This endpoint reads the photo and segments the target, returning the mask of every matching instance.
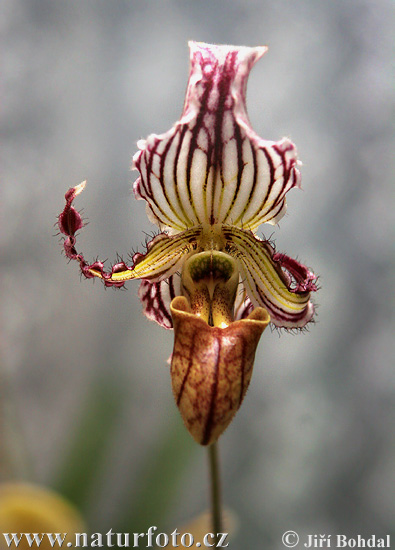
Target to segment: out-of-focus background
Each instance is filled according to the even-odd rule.
[[[391,193],[394,182],[394,3],[389,0],[310,1],[222,0],[148,2],[128,0],[1,0],[2,55],[1,268],[2,328],[0,473],[3,480],[24,479],[54,488],[77,505],[92,531],[137,531],[153,525],[169,533],[208,507],[206,456],[184,429],[172,397],[167,359],[172,349],[172,334],[143,318],[137,294],[138,284],[129,283],[127,291],[106,291],[99,282],[80,280],[77,265],[66,263],[54,226],[68,188],[88,179],[88,186],[76,203],[90,223],[80,234],[78,245],[88,259],[110,259],[140,248],[154,228],[146,219],[144,203],[135,201],[130,189],[138,174],[129,171],[138,138],[168,130],[181,113],[188,73],[187,40],[269,46],[269,51],[250,74],[247,103],[252,126],[264,139],[278,139],[286,135],[296,143],[302,163],[303,190],[288,194],[288,213],[277,228],[263,227],[259,234],[274,238],[278,250],[299,258],[320,275],[318,321],[307,334],[295,335],[266,331],[259,346],[251,386],[239,414],[220,441],[224,502],[238,516],[239,530],[230,547],[252,550],[282,548],[281,533],[294,529],[304,542],[307,534],[388,535],[393,527],[395,456],[393,412],[395,381],[391,362],[393,289],[391,274],[394,223]]]

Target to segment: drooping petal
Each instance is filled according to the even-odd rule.
[[[303,265],[285,255],[277,254],[269,242],[257,239],[252,232],[228,226],[223,228],[223,233],[227,242],[226,251],[238,259],[241,276],[249,298],[253,305],[264,307],[270,315],[272,321],[277,327],[292,328],[302,328],[312,319],[314,312],[314,307],[310,299],[311,292],[317,291],[315,275]]]
[[[216,441],[229,424],[240,406],[248,387],[251,378],[255,353],[260,337],[270,320],[268,313],[262,308],[257,308],[245,319],[233,322],[227,328],[211,327],[203,319],[193,314],[185,296],[176,296],[171,305],[175,334],[174,346],[171,364],[171,373],[173,393],[183,419],[188,430],[197,442],[203,445],[208,445]]]
[[[154,237],[147,245],[147,254],[136,253],[133,257],[133,265],[129,267],[123,260],[112,266],[110,271],[104,270],[104,263],[98,260],[90,264],[86,262],[83,255],[75,250],[76,240],[75,233],[84,226],[80,215],[72,205],[75,198],[85,187],[86,181],[74,188],[69,189],[65,196],[66,202],[65,208],[58,218],[58,225],[60,230],[66,237],[64,241],[64,252],[69,259],[78,261],[83,275],[88,278],[98,277],[103,280],[106,286],[122,287],[126,281],[134,279],[147,279],[153,282],[158,282],[168,278],[180,268],[186,256],[196,249],[202,232],[201,228],[193,228],[172,236],[162,233]]]
[[[175,273],[166,280],[154,283],[147,280],[142,281],[139,288],[139,297],[143,305],[143,312],[149,320],[155,321],[164,328],[169,329],[173,329],[173,324],[170,309],[170,303],[176,296],[181,294],[181,278],[179,273]]]
[[[124,269],[118,269],[116,273],[112,273],[111,281],[124,281],[132,279],[147,279],[154,282],[157,282],[168,278],[180,268],[186,256],[194,250],[197,246],[197,241],[201,234],[201,228],[194,228],[172,236],[162,233],[153,238],[148,244],[146,254],[135,254],[133,258],[134,263],[132,268],[128,268],[125,264]]]
[[[171,130],[161,135],[153,134],[138,143],[140,150],[134,157],[134,165],[141,173],[134,186],[136,198],[147,200],[147,211],[151,221],[173,233],[198,225],[209,225],[224,223],[254,229],[263,222],[276,223],[285,213],[285,194],[291,188],[300,185],[300,176],[297,166],[296,148],[287,138],[277,142],[263,140],[252,130],[246,111],[246,89],[249,72],[257,60],[267,51],[266,47],[251,47],[219,46],[190,42],[191,67],[182,117]]]
[[[198,227],[172,236],[162,233],[153,238],[147,245],[147,254],[142,254],[138,253],[133,256],[133,266],[129,267],[123,262],[118,263],[112,267],[111,273],[106,273],[101,265],[97,268],[89,265],[88,270],[91,275],[105,280],[106,285],[123,283],[129,280],[136,279],[146,279],[154,282],[158,282],[167,279],[181,267],[186,255],[192,252],[197,247],[197,240],[202,232]]]

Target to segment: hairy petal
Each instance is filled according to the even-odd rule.
[[[105,273],[102,268],[96,269],[90,266],[89,272],[94,276],[104,279],[107,285],[124,283],[129,280],[138,279],[146,279],[154,282],[158,282],[167,279],[181,267],[186,255],[192,252],[197,246],[197,240],[201,233],[200,229],[195,228],[172,236],[162,233],[153,238],[147,245],[147,254],[136,253],[133,257],[133,265],[130,267],[123,262],[118,263],[113,266],[110,273]]]
[[[63,244],[64,251],[68,259],[79,261],[83,273],[87,265],[82,254],[79,254],[75,248],[76,240],[75,233],[84,226],[82,218],[80,214],[72,205],[75,198],[82,192],[86,184],[86,180],[80,184],[74,187],[69,189],[65,195],[66,204],[62,213],[58,216],[58,220],[57,224],[61,233],[66,236],[64,237]]]
[[[263,307],[269,312],[272,323],[279,327],[290,328],[302,328],[311,320],[314,314],[314,307],[310,299],[311,293],[317,290],[315,275],[303,265],[285,255],[277,254],[269,242],[257,239],[251,232],[231,227],[223,227],[223,233],[227,242],[226,251],[238,259],[240,271],[247,294],[253,305]]]
[[[80,215],[72,205],[75,198],[84,188],[86,181],[71,189],[65,194],[66,204],[58,219],[58,225],[60,230],[66,237],[64,241],[64,252],[69,259],[78,261],[83,275],[88,278],[98,277],[103,280],[105,285],[119,287],[123,286],[126,281],[133,279],[146,279],[157,282],[169,277],[181,267],[184,257],[196,249],[198,240],[202,232],[201,228],[193,228],[173,236],[162,233],[154,237],[147,245],[147,254],[134,254],[132,266],[127,266],[125,262],[121,261],[113,265],[110,271],[104,270],[104,263],[98,260],[90,264],[86,262],[83,255],[76,250],[76,231],[84,226]]]
[[[181,118],[171,130],[161,135],[153,134],[138,143],[140,150],[134,157],[134,165],[141,173],[134,186],[136,198],[147,200],[147,212],[151,221],[173,233],[197,225],[209,225],[224,223],[254,229],[263,222],[276,223],[285,213],[285,194],[291,187],[300,186],[300,176],[297,166],[296,148],[287,138],[277,142],[263,140],[252,129],[246,112],[246,89],[249,72],[257,60],[267,51],[266,47],[251,47],[219,46],[190,42],[191,66],[183,113]]]
[[[83,191],[86,185],[86,180],[80,184],[74,187],[69,189],[65,195],[66,204],[64,209],[58,217],[58,226],[60,231],[65,237],[63,243],[64,252],[67,258],[79,262],[80,268],[83,275],[87,278],[99,277],[105,280],[106,286],[122,287],[124,283],[120,282],[112,283],[107,280],[111,278],[111,273],[105,273],[103,262],[97,260],[91,264],[87,263],[82,253],[77,252],[75,247],[76,243],[76,232],[84,226],[81,216],[78,211],[74,208],[73,203],[74,199]],[[115,270],[119,266],[114,266]]]
[[[58,218],[58,225],[61,232],[62,233],[67,236],[74,236],[77,231],[83,227],[83,222],[81,216],[75,209],[72,205],[74,200],[84,189],[86,185],[86,180],[80,184],[74,187],[69,189],[65,195],[66,204],[64,209]]]
[[[134,263],[132,268],[125,267],[125,269],[112,274],[112,280],[147,279],[151,281],[156,282],[166,279],[181,267],[186,255],[196,249],[198,240],[201,234],[201,228],[194,228],[172,236],[162,233],[153,238],[148,244],[146,254],[135,254],[133,258]]]

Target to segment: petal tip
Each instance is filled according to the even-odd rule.
[[[75,196],[79,195],[85,188],[87,183],[87,180],[85,180],[82,182],[74,188]]]

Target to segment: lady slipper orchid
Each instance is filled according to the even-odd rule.
[[[84,188],[85,182],[69,190],[65,195],[66,205],[58,220],[60,231],[65,235],[64,248],[67,258],[78,261],[84,277],[102,279],[106,286],[122,287],[129,279],[142,279],[139,294],[147,317],[165,328],[176,330],[171,365],[171,375],[175,399],[188,429],[196,441],[204,445],[214,443],[228,425],[241,404],[250,380],[256,348],[261,334],[270,321],[277,327],[302,328],[312,319],[315,311],[309,295],[317,289],[315,275],[307,268],[284,254],[276,253],[271,243],[256,236],[255,232],[262,223],[276,224],[284,215],[286,207],[285,194],[294,187],[301,187],[295,145],[285,138],[277,142],[263,140],[252,130],[246,111],[246,84],[251,67],[267,51],[266,47],[246,47],[220,46],[190,42],[191,65],[183,112],[179,121],[167,132],[138,142],[139,150],[133,158],[134,166],[140,174],[134,185],[135,197],[146,201],[148,218],[162,230],[148,243],[146,254],[135,253],[131,267],[121,260],[107,272],[99,260],[89,265],[75,247],[77,231],[83,227],[81,216],[73,206],[74,199]]]

